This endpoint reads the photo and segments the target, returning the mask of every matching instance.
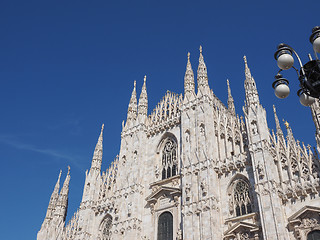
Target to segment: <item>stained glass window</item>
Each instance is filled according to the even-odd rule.
[[[101,229],[102,233],[102,238],[100,239],[105,240],[110,240],[111,238],[112,219],[113,218],[109,215],[107,215],[104,219],[102,223]]]

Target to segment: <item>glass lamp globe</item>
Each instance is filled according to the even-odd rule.
[[[282,84],[278,84],[274,89],[275,89],[274,92],[276,96],[277,97],[281,99],[287,98],[290,93],[290,89],[288,85],[284,83],[280,83]]]
[[[283,53],[285,54],[281,54],[277,59],[277,64],[280,69],[285,70],[290,69],[293,65],[294,64],[294,60],[292,56],[288,53]]]
[[[320,53],[320,36],[316,38],[313,42],[313,49],[318,53]]]
[[[311,96],[310,96],[303,92],[304,93],[301,93],[299,97],[300,99],[300,103],[304,106],[309,106],[313,104],[315,100],[315,98],[314,98]]]

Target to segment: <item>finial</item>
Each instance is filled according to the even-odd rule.
[[[289,123],[283,119],[283,121],[287,129],[289,128]]]
[[[134,80],[134,89],[136,89],[136,80]]]
[[[231,91],[229,81],[227,78],[227,84],[228,92],[228,96],[231,97]]]
[[[146,81],[146,74],[144,77],[144,84]]]
[[[244,55],[243,59],[244,59],[245,64],[247,64],[247,59],[245,55]]]
[[[202,46],[200,44],[200,48],[199,49],[201,54],[202,52]]]
[[[101,133],[104,129],[104,123],[103,122],[101,129]]]
[[[188,60],[190,60],[190,52],[188,52],[187,57],[188,55]]]
[[[70,171],[70,166],[68,166],[68,171],[67,175],[69,175]]]

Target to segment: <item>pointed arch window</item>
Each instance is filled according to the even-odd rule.
[[[315,231],[311,231],[307,236],[307,240],[320,240],[320,230],[313,230]]]
[[[176,142],[172,139],[167,139],[164,145],[162,152],[162,179],[165,179],[176,175],[177,173],[177,146]]]
[[[243,179],[239,179],[234,183],[233,194],[233,205],[236,216],[239,216],[247,214],[252,213],[252,200],[249,188],[249,184],[245,181]]]
[[[101,240],[111,240],[111,235],[112,221],[112,217],[109,215],[107,215],[104,219],[101,224],[101,228],[100,226],[101,231],[100,236],[101,234]]]
[[[158,235],[157,240],[173,240],[173,217],[171,213],[169,212],[164,212],[159,216],[158,225]]]

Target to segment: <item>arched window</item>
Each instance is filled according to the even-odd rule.
[[[110,240],[111,238],[112,219],[113,218],[109,215],[107,215],[102,222],[101,225],[100,229],[101,233],[100,236],[101,234],[101,240]]]
[[[169,212],[164,212],[159,216],[158,225],[158,235],[157,240],[173,240],[173,217],[171,213]]]
[[[251,213],[252,211],[252,199],[250,194],[249,185],[245,180],[239,179],[234,183],[233,194],[233,205],[236,216],[239,216]]]
[[[313,230],[315,231],[310,231],[312,232],[308,233],[307,238],[307,240],[320,240],[320,230]]]
[[[162,179],[164,179],[168,178],[177,174],[177,145],[175,141],[173,139],[169,138],[170,139],[167,139],[164,145],[162,152]]]

